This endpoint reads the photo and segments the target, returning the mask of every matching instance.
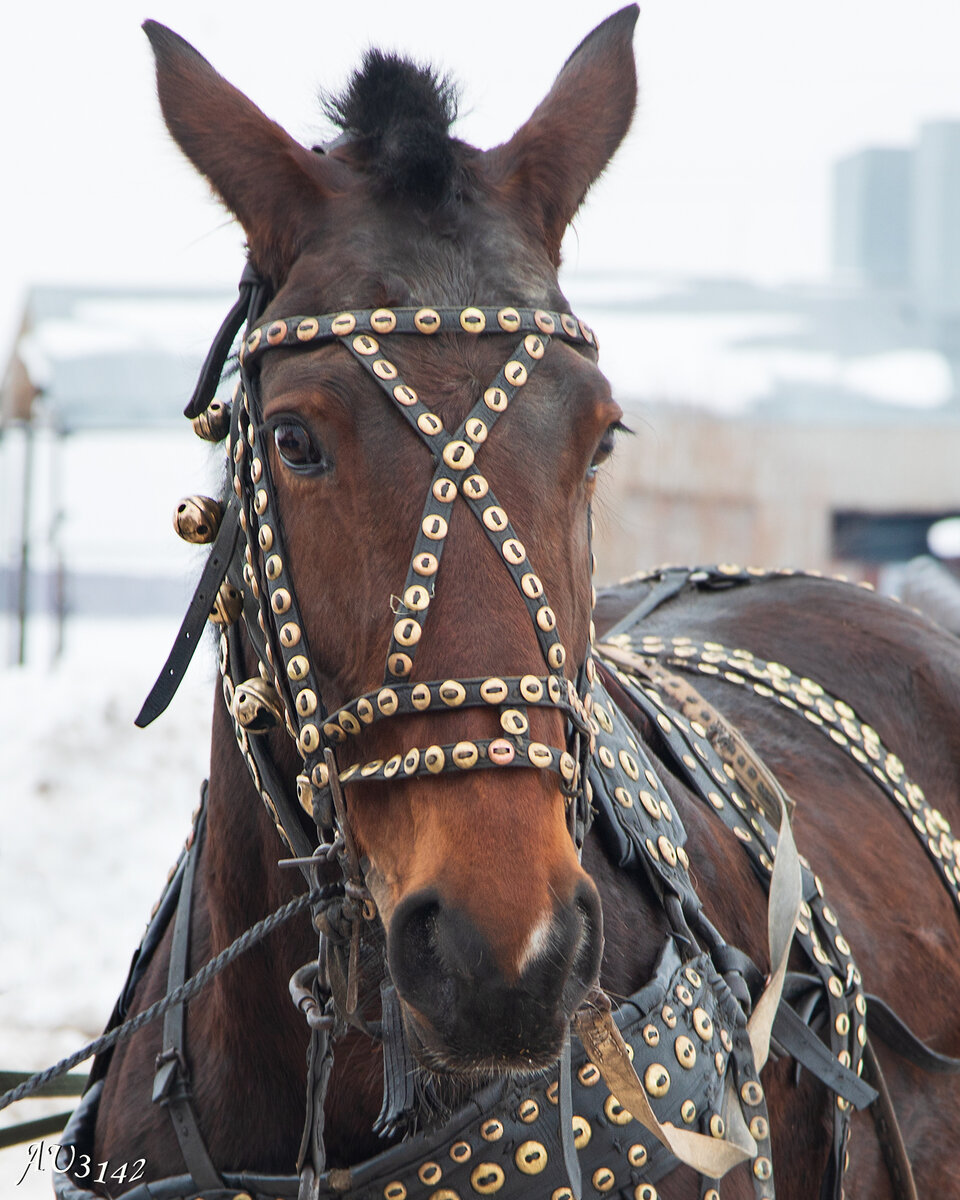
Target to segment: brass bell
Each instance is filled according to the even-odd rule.
[[[209,615],[209,620],[215,624],[222,626],[230,625],[239,619],[243,608],[243,594],[226,579],[219,588]]]
[[[185,541],[195,544],[201,544],[213,542],[218,532],[222,516],[222,507],[219,502],[209,497],[196,495],[186,497],[179,502],[174,514],[173,521],[177,534]]]
[[[283,707],[276,689],[270,684],[258,677],[253,677],[238,685],[235,691],[232,706],[232,713],[237,722],[250,733],[262,732],[283,724],[284,716]]]
[[[192,419],[191,424],[197,436],[204,440],[216,443],[222,441],[229,431],[231,416],[231,404],[214,399],[202,413]]]

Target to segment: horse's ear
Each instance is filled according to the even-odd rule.
[[[319,208],[330,187],[325,178],[330,169],[321,157],[306,150],[218,73],[189,43],[161,24],[148,19],[143,26],[155,54],[158,92],[164,119],[175,141],[236,217],[246,233],[253,264],[277,286],[298,254],[305,229],[317,221]]]
[[[632,37],[639,10],[634,3],[617,12],[596,27],[570,56],[544,100],[510,140],[488,152],[487,163],[492,176],[519,210],[536,216],[553,262],[559,265],[561,240],[590,186],[606,166],[628,130],[636,104],[637,86]]]

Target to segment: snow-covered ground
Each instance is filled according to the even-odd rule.
[[[176,632],[176,620],[72,623],[64,659],[55,669],[45,664],[0,670],[0,960],[0,1068],[40,1069],[101,1033],[151,909],[182,846],[208,762],[210,717],[216,677],[213,640],[203,644],[172,707],[147,730],[137,730],[132,723]],[[0,1152],[0,1197],[24,1200],[49,1195],[49,1178],[31,1174],[16,1187],[28,1159],[26,1146]],[[0,1125],[58,1111],[70,1103],[26,1101],[0,1113]]]

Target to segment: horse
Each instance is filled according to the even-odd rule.
[[[152,1024],[102,1058],[85,1137],[92,1163],[144,1160],[139,1196],[356,1195],[446,1200],[513,1191],[527,1196],[764,1197],[956,1195],[960,1084],[946,1068],[960,1047],[953,997],[960,978],[954,824],[960,817],[960,646],[925,618],[855,586],[799,573],[733,568],[656,571],[594,594],[591,575],[590,504],[623,417],[599,368],[596,335],[572,314],[557,279],[563,233],[630,127],[636,95],[632,5],[606,19],[576,47],[538,108],[505,143],[483,152],[451,136],[455,90],[431,69],[372,50],[344,92],[327,103],[341,136],[311,151],[296,142],[172,31],[148,21],[162,110],[172,137],[246,231],[249,263],[241,296],[240,382],[231,407],[204,396],[189,412],[202,436],[228,437],[224,496],[183,523],[211,541],[223,687],[214,702],[209,783],[177,903],[163,904],[126,990],[121,1014],[140,1012],[308,884],[316,901],[193,997],[176,1033]],[[807,1054],[780,1017],[786,1007],[824,1035]],[[75,1170],[62,1195],[118,1194]],[[770,938],[774,907],[791,889],[785,939]],[[779,1017],[765,1039],[756,1032],[767,995]],[[851,1103],[866,1063],[874,1102]],[[214,355],[217,377],[238,318]],[[729,1159],[706,1173],[711,1143]],[[801,852],[789,865],[789,827]]]

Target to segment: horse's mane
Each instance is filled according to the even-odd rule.
[[[355,141],[364,166],[385,190],[430,205],[440,204],[451,195],[458,167],[457,144],[449,137],[449,128],[457,115],[457,89],[453,82],[430,67],[372,48],[366,52],[362,65],[341,94],[321,97],[325,114],[342,132]]]

